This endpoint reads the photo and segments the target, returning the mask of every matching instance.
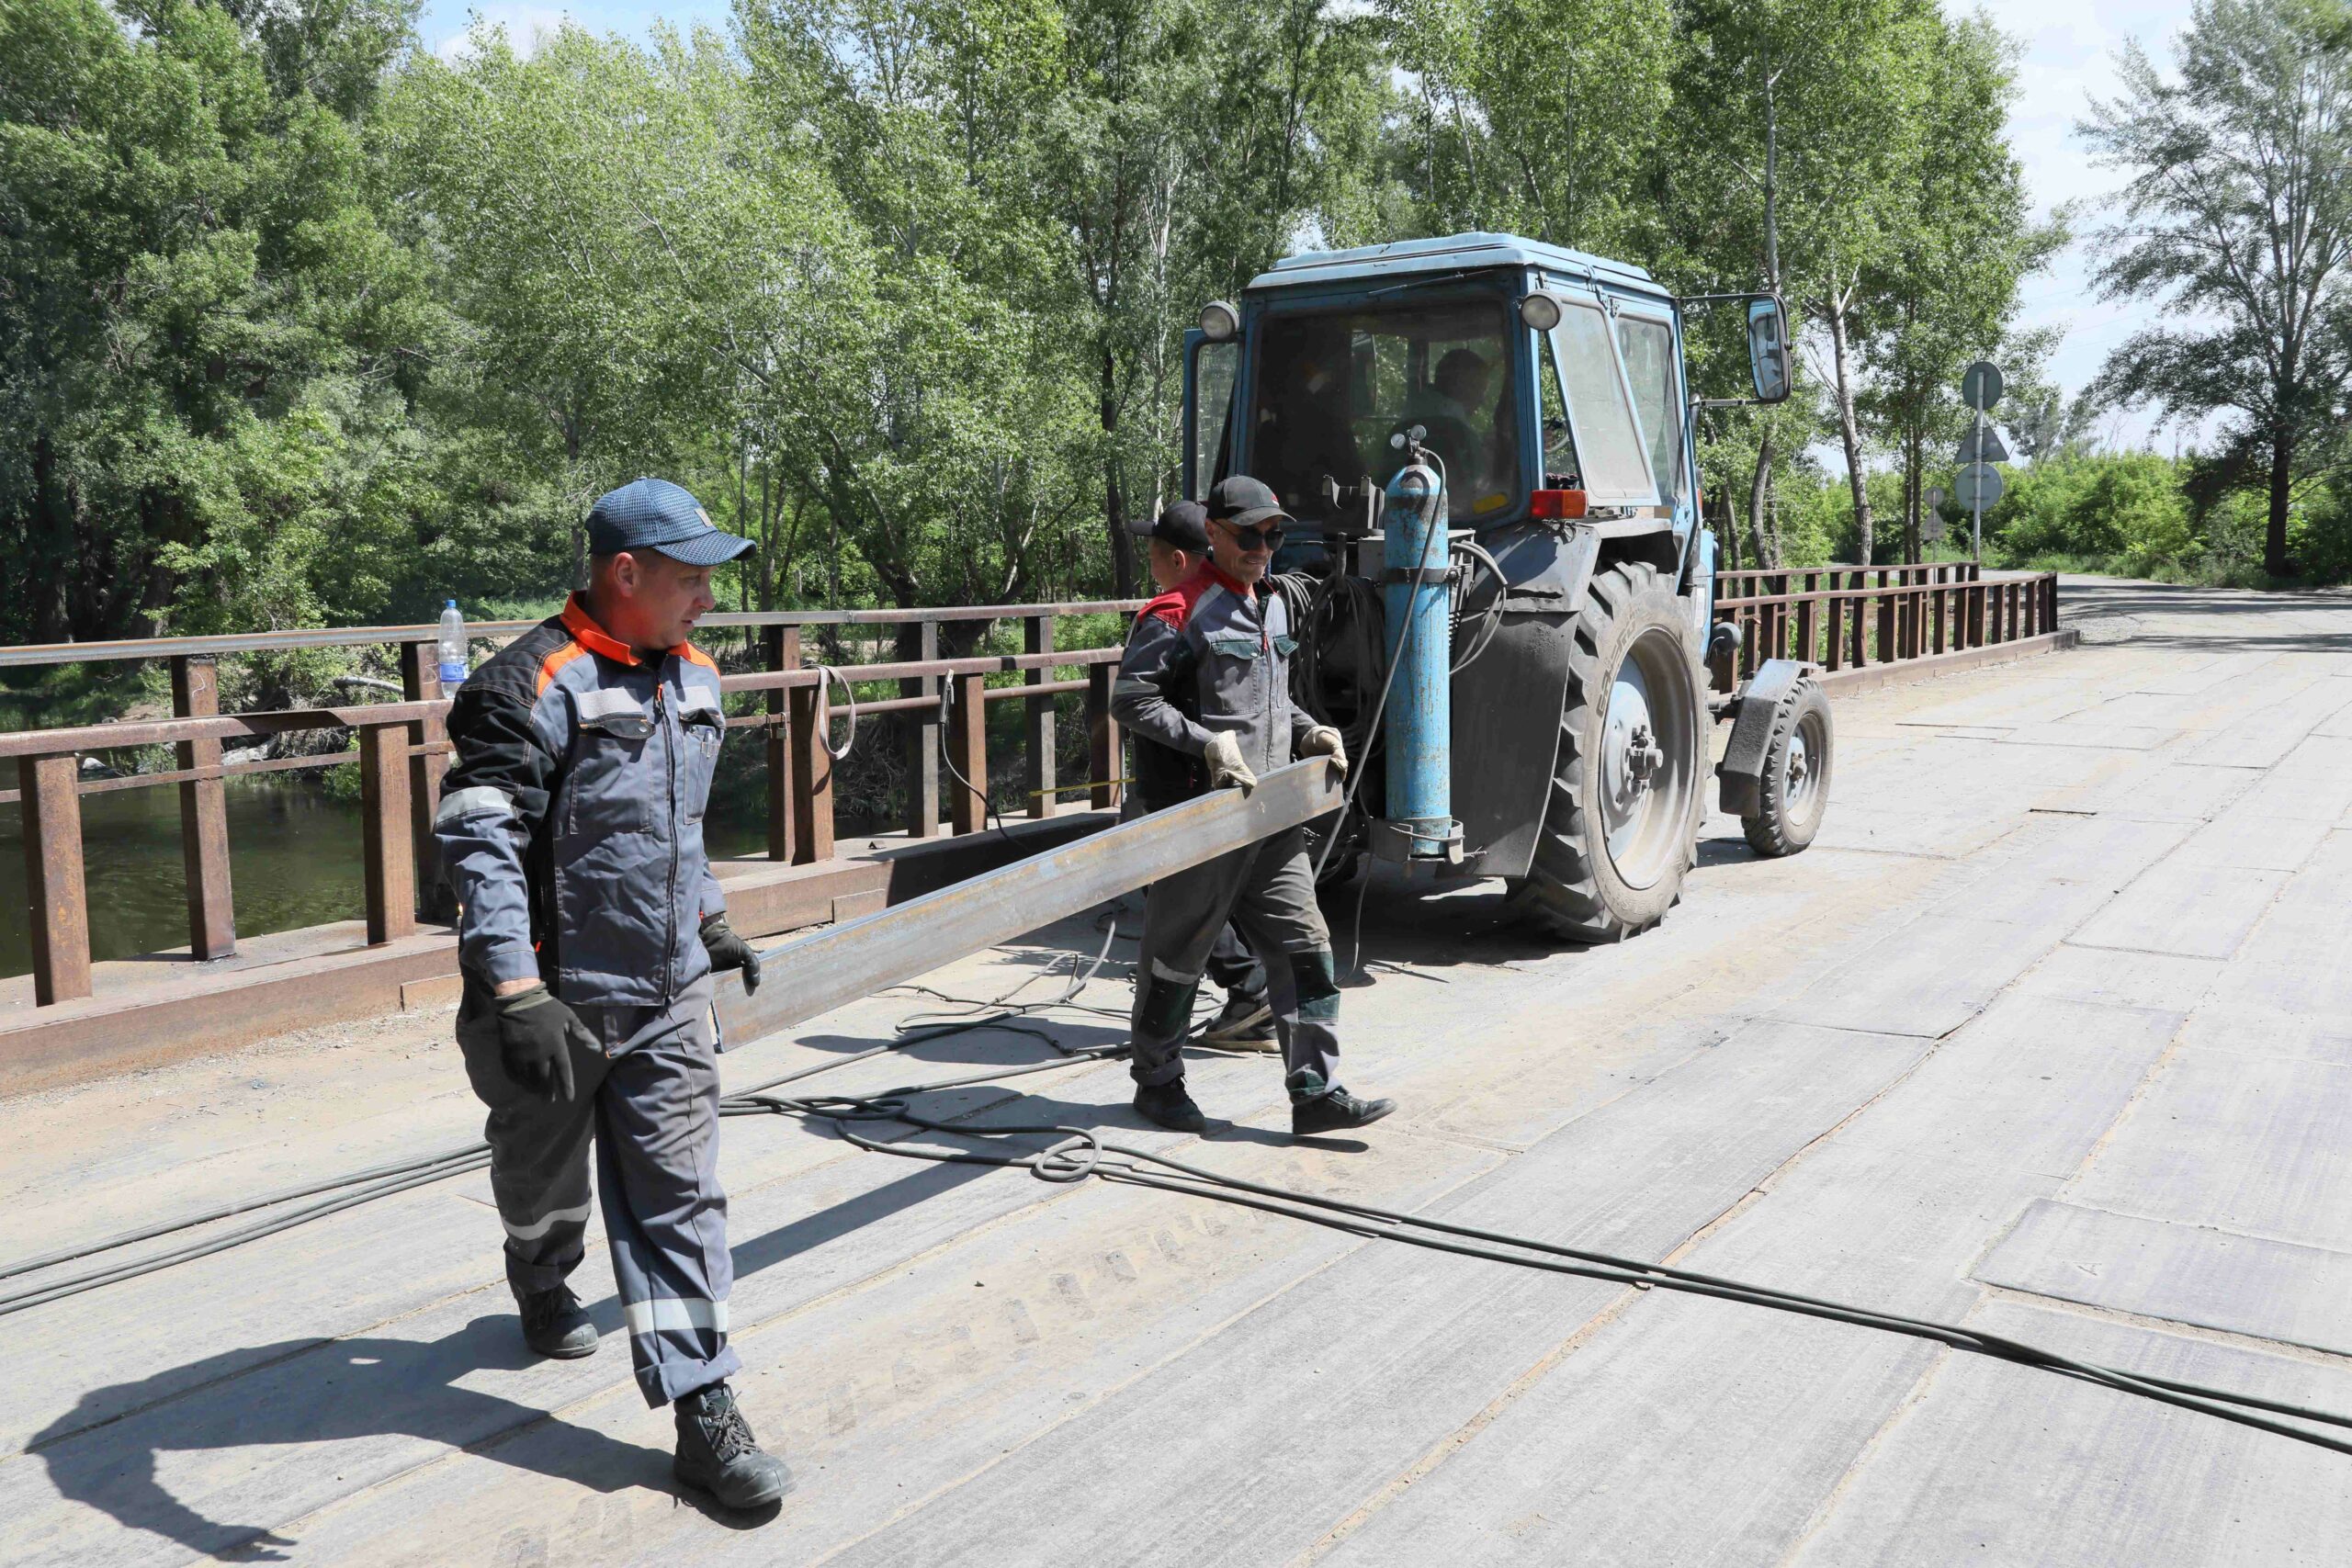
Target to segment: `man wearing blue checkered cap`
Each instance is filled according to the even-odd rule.
[[[714,608],[711,570],[753,547],[715,527],[688,491],[665,479],[643,477],[598,499],[587,520],[591,581],[561,611],[499,652],[462,686],[447,722],[458,761],[446,779],[435,829],[460,897],[459,950],[465,985],[456,1030],[470,1084],[487,1106],[492,1181],[525,1341],[541,1355],[569,1359],[595,1353],[599,1331],[564,1281],[583,1258],[593,1149],[609,1250],[637,1380],[649,1404],[675,1406],[677,1477],[736,1509],[770,1506],[789,1484],[783,1462],[760,1450],[725,1381],[741,1364],[727,1337],[732,1270],[725,1234],[726,1198],[717,1178],[718,1079],[712,1004],[716,974],[739,970],[747,993],[760,983],[760,959],[727,922],[723,889],[706,859],[702,821],[725,726],[717,666],[689,641],[695,621]]]

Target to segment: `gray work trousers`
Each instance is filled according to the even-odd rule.
[[[1229,922],[1221,928],[1204,967],[1209,979],[1231,997],[1263,999],[1267,987],[1265,973],[1235,927]]]
[[[1229,922],[1220,929],[1204,966],[1208,978],[1233,998],[1250,998],[1262,1002],[1267,987],[1265,973],[1235,927]],[[1122,802],[1121,821],[1131,821],[1151,810],[1138,795],[1130,792]]]
[[[560,1284],[582,1259],[590,1205],[589,1168],[592,1137],[607,1238],[637,1380],[650,1405],[660,1406],[724,1379],[741,1369],[727,1333],[732,1264],[725,1235],[726,1199],[717,1176],[719,1085],[707,978],[689,987],[670,1008],[577,1006],[574,1010],[602,1049],[571,1048],[575,1097],[553,1100],[511,1082],[501,1067],[498,1032],[488,992],[469,984],[458,1016],[457,1033],[472,1089],[490,1110],[484,1133],[492,1149],[491,1186],[505,1232],[507,1278],[517,1297]]]
[[[1317,901],[1303,829],[1296,828],[1159,880],[1148,890],[1132,1020],[1131,1075],[1140,1086],[1163,1084],[1183,1076],[1180,1043],[1189,1028],[1193,999],[1205,964],[1228,919],[1238,929],[1261,964],[1291,1090],[1295,1095],[1317,1094],[1337,1083],[1339,990],[1328,930]]]

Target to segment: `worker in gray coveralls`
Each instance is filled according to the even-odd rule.
[[[1295,707],[1289,693],[1289,657],[1296,646],[1284,603],[1264,581],[1287,516],[1265,484],[1235,476],[1218,482],[1205,502],[1212,558],[1177,588],[1150,601],[1137,615],[1113,689],[1112,714],[1135,738],[1135,783],[1148,807],[1157,810],[1211,789],[1254,787],[1258,776],[1303,757],[1324,756],[1344,772],[1347,761],[1340,734]],[[1204,1132],[1206,1120],[1185,1089],[1181,1048],[1205,961],[1228,919],[1237,925],[1262,964],[1285,1065],[1295,1134],[1321,1134],[1364,1126],[1395,1110],[1393,1100],[1357,1099],[1337,1083],[1339,991],[1329,933],[1317,904],[1302,828],[1297,827],[1159,880],[1148,892],[1132,1023],[1135,1107],[1147,1120],[1173,1131]]]
[[[1267,995],[1265,972],[1256,962],[1238,930],[1229,922],[1221,929],[1204,967],[1208,979],[1227,993],[1224,1005],[1198,1036],[1199,1044],[1228,1050],[1273,1053],[1281,1049]],[[1148,572],[1159,593],[1175,592],[1210,558],[1205,509],[1197,502],[1179,501],[1169,504],[1148,522],[1131,523],[1130,530],[1144,538]],[[1130,818],[1170,803],[1148,803],[1140,792],[1130,790],[1125,796],[1123,817]]]
[[[541,1355],[569,1359],[594,1353],[599,1335],[565,1280],[582,1258],[593,1141],[607,1239],[637,1380],[650,1405],[675,1404],[677,1478],[739,1509],[773,1505],[790,1484],[784,1462],[760,1450],[725,1381],[741,1364],[727,1337],[732,1270],[717,1166],[719,1091],[712,1005],[714,971],[741,969],[747,992],[759,983],[759,958],[726,921],[724,895],[706,859],[702,818],[725,728],[717,667],[687,640],[695,619],[711,609],[710,570],[753,547],[717,529],[684,488],[649,477],[603,496],[589,514],[590,587],[476,671],[455,698],[447,726],[458,759],[446,780],[435,827],[463,908],[458,930],[464,987],[456,1032],[474,1092],[487,1104],[492,1180],[525,1340]]]

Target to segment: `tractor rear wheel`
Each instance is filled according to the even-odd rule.
[[[1512,903],[1528,918],[1555,934],[1587,943],[1616,941],[1655,926],[1674,904],[1691,860],[1693,831],[1701,812],[1705,737],[1700,669],[1689,637],[1687,608],[1657,568],[1629,561],[1595,576],[1572,634],[1568,683],[1549,800],[1529,874],[1511,889]]]

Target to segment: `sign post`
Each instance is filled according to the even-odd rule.
[[[1964,403],[1975,412],[1973,435],[1962,442],[1962,465],[1955,482],[1961,501],[1972,510],[1972,555],[1981,566],[1982,551],[1982,519],[1984,509],[1997,501],[2004,486],[1998,473],[1987,459],[1985,412],[1999,400],[2005,387],[2000,370],[1990,362],[1979,360],[1964,370],[1961,388]],[[1993,449],[1999,451],[1997,434],[1993,439]]]

